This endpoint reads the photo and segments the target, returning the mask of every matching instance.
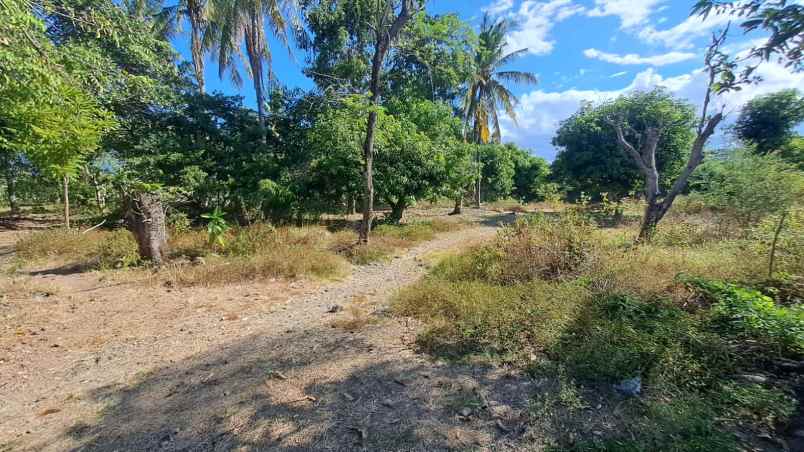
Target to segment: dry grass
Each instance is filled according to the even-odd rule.
[[[407,249],[420,243],[434,239],[438,233],[454,231],[466,227],[465,223],[435,219],[398,225],[379,225],[374,229],[368,247],[357,244],[357,234],[352,231],[341,231],[332,235],[330,248],[347,258],[352,264],[363,265],[388,258],[401,250]]]
[[[334,328],[336,328],[351,332],[358,331],[375,322],[376,319],[372,318],[369,313],[368,298],[364,295],[355,297],[352,301],[345,309],[344,315],[332,321],[330,325]]]
[[[52,284],[35,281],[28,277],[24,277],[4,278],[0,277],[0,301],[9,300],[29,300],[34,297],[49,297],[54,295],[58,295],[59,291],[58,287]]]
[[[92,269],[99,269],[120,268],[135,265],[139,260],[136,241],[129,231],[120,229],[111,231],[99,230],[82,233],[77,230],[57,229],[33,232],[25,235],[16,243],[16,254],[19,260],[28,265],[49,261]]]

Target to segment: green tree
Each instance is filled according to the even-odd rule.
[[[639,169],[630,157],[622,152],[617,143],[616,133],[607,121],[614,116],[634,126],[624,131],[628,140],[636,140],[649,124],[666,124],[657,146],[655,157],[660,178],[659,183],[662,190],[668,189],[674,177],[679,174],[693,138],[693,110],[689,104],[676,100],[667,91],[656,90],[648,92],[637,92],[597,106],[586,104],[570,117],[562,122],[552,143],[560,149],[552,167],[552,177],[566,187],[571,197],[575,198],[583,192],[599,200],[602,193],[607,193],[610,200],[617,202],[631,193],[640,191],[643,187]]]
[[[749,145],[753,145],[758,153],[765,154],[780,150],[789,143],[796,135],[794,131],[795,127],[804,121],[804,99],[796,89],[789,89],[754,98],[743,107],[734,127],[735,134],[742,141]]]
[[[58,64],[66,59],[64,55],[69,48],[54,46],[45,33],[45,23],[28,2],[14,0],[3,0],[0,10],[0,36],[5,37],[0,44],[0,152],[21,152],[47,174],[62,181],[65,225],[70,228],[69,180],[75,176],[88,154],[96,150],[104,133],[114,125],[109,113],[82,89],[80,75],[68,64]]]
[[[205,77],[204,73],[206,52],[209,50],[211,36],[205,36],[209,20],[209,16],[208,0],[180,0],[177,4],[165,7],[162,13],[171,22],[171,26],[176,29],[181,29],[182,18],[186,18],[190,26],[190,45],[194,74],[200,92],[205,94]]]

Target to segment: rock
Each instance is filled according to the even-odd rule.
[[[472,413],[472,409],[468,407],[465,407],[460,410],[460,415],[464,417],[469,417]]]
[[[331,306],[330,306],[327,311],[329,313],[335,313],[339,312],[343,310],[343,308],[341,305],[335,304]]]
[[[206,262],[204,258],[200,256],[196,256],[191,259],[191,263],[195,265],[205,265]]]
[[[638,396],[641,392],[641,378],[642,377],[638,376],[633,378],[624,380],[619,383],[614,385],[614,389],[618,392],[626,396]]]
[[[745,381],[750,383],[763,384],[768,382],[768,378],[762,375],[748,374],[743,374],[738,376],[738,378]]]
[[[394,406],[394,402],[393,401],[389,399],[386,399],[381,402],[384,406],[391,408]]]

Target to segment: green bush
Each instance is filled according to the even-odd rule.
[[[137,243],[130,231],[124,230],[115,230],[103,236],[101,240],[97,243],[95,267],[103,270],[115,268],[124,268],[137,265],[140,261],[140,257]]]
[[[766,346],[768,350],[783,355],[800,356],[804,351],[804,307],[797,305],[786,307],[776,305],[772,299],[757,290],[738,286],[734,284],[718,281],[712,281],[699,278],[683,278],[689,285],[697,290],[712,303],[711,314],[713,324],[724,332],[744,338],[757,340]]]

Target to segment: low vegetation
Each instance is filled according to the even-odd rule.
[[[401,224],[382,224],[376,227],[372,242],[367,246],[358,246],[355,231],[347,228],[332,232],[322,226],[290,227],[274,227],[268,224],[259,223],[250,226],[227,228],[219,233],[194,229],[183,223],[173,228],[169,245],[170,258],[157,274],[157,280],[181,286],[232,284],[256,279],[313,277],[326,279],[339,277],[348,273],[348,264],[363,265],[387,258],[395,253],[425,241],[432,240],[437,234],[462,228],[466,223],[433,219]],[[118,269],[136,266],[140,263],[136,241],[127,230],[80,232],[61,229],[52,229],[26,234],[16,245],[18,259],[23,266],[31,267],[56,263],[77,271]]]
[[[743,238],[731,231],[716,232],[722,227],[711,216],[679,214],[660,225],[654,243],[633,247],[637,224],[602,230],[580,209],[571,209],[560,215],[534,215],[502,230],[494,242],[441,261],[423,281],[399,292],[394,305],[397,314],[419,318],[427,326],[417,341],[424,350],[453,360],[482,359],[509,362],[545,378],[564,374],[566,381],[614,394],[605,388],[638,377],[646,396],[638,401],[626,400],[626,424],[590,443],[561,445],[579,450],[736,450],[737,443],[732,431],[739,428],[761,433],[782,425],[796,409],[787,383],[746,382],[738,375],[763,373],[785,358],[801,359],[804,321],[799,303],[804,293],[794,289],[783,296],[766,277],[767,251],[753,242],[760,228]],[[558,396],[572,388],[566,383],[551,402],[541,393],[535,402],[542,408],[556,402],[565,409],[543,411],[559,417],[573,416],[571,407],[586,404],[581,397]],[[786,259],[778,275],[800,274],[796,258]],[[785,250],[800,257],[802,247]]]

